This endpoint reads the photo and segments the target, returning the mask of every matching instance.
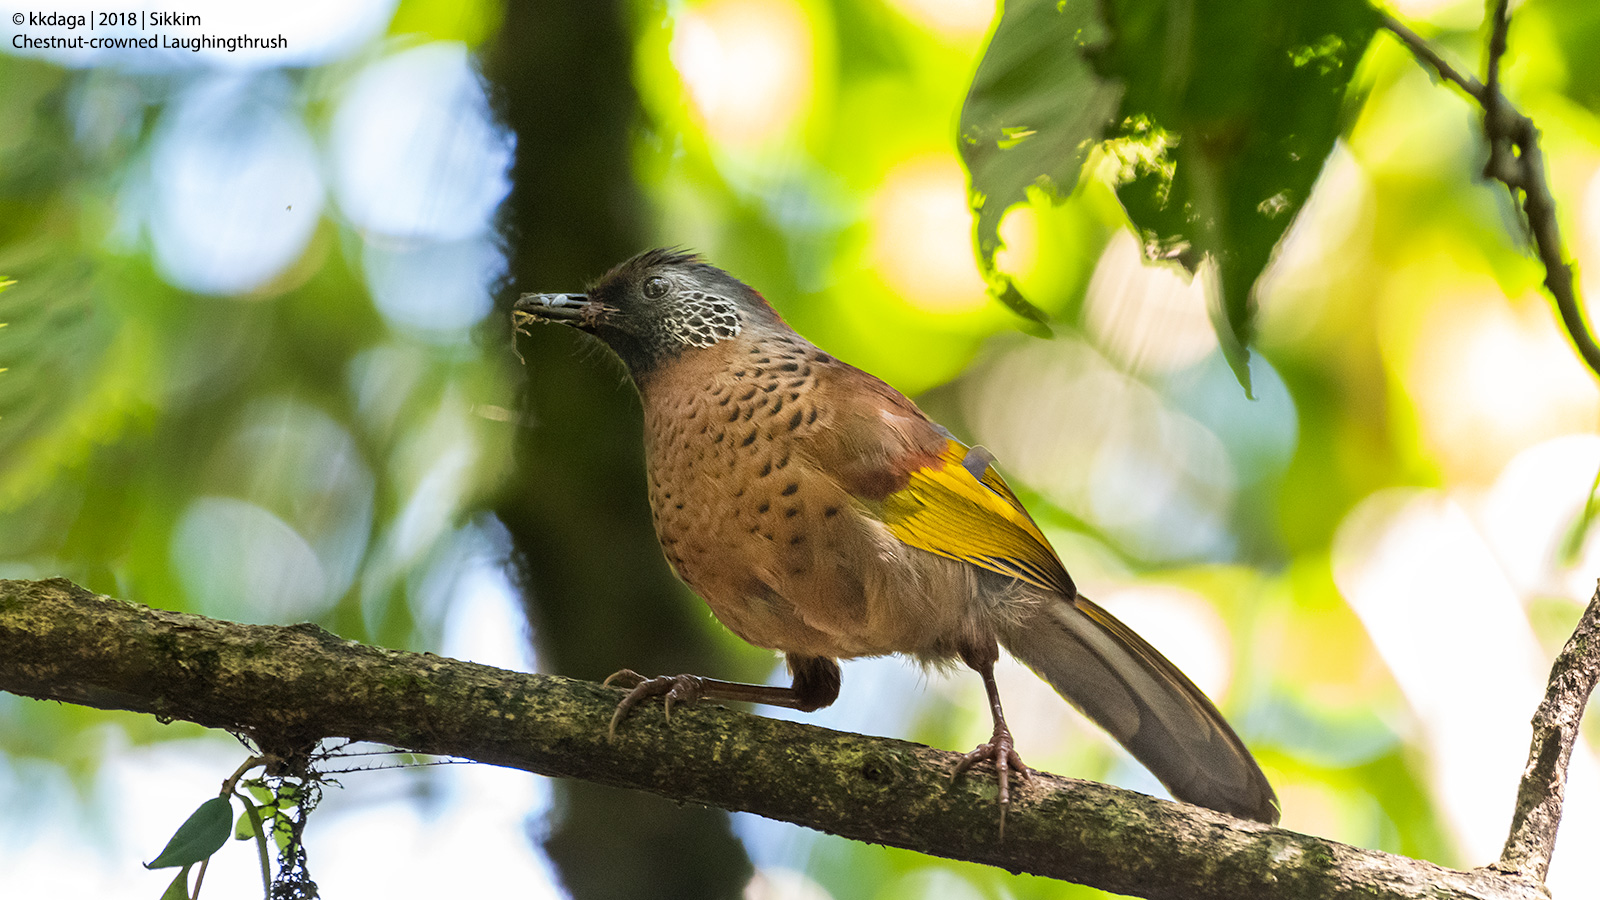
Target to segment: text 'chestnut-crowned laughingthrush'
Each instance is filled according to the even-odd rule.
[[[687,675],[645,679],[627,670],[617,675],[633,683],[611,726],[644,698],[665,694],[668,704],[710,697],[812,710],[832,704],[841,689],[840,659],[901,653],[932,664],[959,659],[982,676],[993,715],[993,736],[958,764],[957,773],[982,760],[998,769],[1001,810],[1010,800],[1009,773],[1027,777],[1002,711],[993,669],[1001,645],[1123,745],[1180,800],[1269,824],[1278,820],[1277,798],[1252,756],[1209,699],[1163,655],[1109,613],[1078,593],[1061,561],[981,447],[967,447],[885,382],[820,350],[790,328],[755,290],[691,254],[657,249],[622,263],[582,294],[526,294],[512,315],[519,330],[531,321],[565,322],[599,338],[624,362],[642,398],[651,508],[661,546],[677,575],[705,600],[722,623],[751,644],[784,652],[792,686],[746,685]]]

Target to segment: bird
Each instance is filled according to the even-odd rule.
[[[611,735],[633,707],[662,696],[667,710],[703,699],[760,703],[809,712],[832,704],[841,692],[840,660],[898,654],[935,666],[962,663],[982,677],[993,723],[992,736],[954,764],[951,779],[986,761],[996,769],[1002,834],[1013,778],[1030,778],[1005,717],[994,672],[1002,646],[1129,751],[1179,800],[1270,825],[1279,821],[1278,799],[1252,754],[1208,697],[1170,661],[1112,614],[1079,593],[1064,564],[981,445],[964,444],[888,383],[823,351],[792,329],[759,292],[693,253],[670,247],[645,251],[616,266],[579,293],[524,293],[512,306],[513,339],[535,322],[569,325],[596,338],[622,361],[642,402],[650,506],[659,543],[674,573],[705,601],[719,621],[747,643],[781,652],[792,680],[789,686],[743,684],[694,675],[646,677],[626,668],[606,680],[629,689],[611,720]]]

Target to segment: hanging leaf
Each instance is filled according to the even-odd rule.
[[[257,846],[259,863],[263,881],[264,896],[271,896],[271,868],[267,846],[266,833],[267,823],[263,821],[261,809],[245,793],[235,791],[236,795],[244,806],[234,830],[234,839],[242,841],[254,839]]]
[[[1112,150],[1125,165],[1118,195],[1151,257],[1176,260],[1193,274],[1206,259],[1218,267],[1210,310],[1224,354],[1242,386],[1249,392],[1248,349],[1255,327],[1252,288],[1307,197],[1339,134],[1348,85],[1378,23],[1375,11],[1362,0],[1286,3],[1279,0],[1107,0],[1104,6],[1110,38],[1096,56],[1102,74],[1126,86]]]
[[[214,797],[201,804],[179,828],[155,860],[145,864],[147,869],[187,866],[208,858],[226,843],[232,832],[233,818],[231,805],[226,797]]]
[[[168,886],[161,896],[160,900],[189,900],[187,880],[191,866],[185,865]]]
[[[1098,77],[1084,52],[1089,42],[1100,39],[1102,30],[1092,2],[1057,3],[1052,0],[1009,0],[980,63],[961,112],[959,150],[969,174],[969,200],[976,216],[975,235],[981,268],[994,291],[1013,311],[1042,324],[1045,314],[1026,300],[1005,275],[995,270],[995,255],[1001,246],[999,227],[1007,209],[1027,200],[1027,188],[1034,187],[1061,198],[1076,186],[1084,160],[1113,123],[1121,87]]]
[[[252,810],[247,809],[240,813],[233,830],[233,839],[237,841],[246,841],[257,838],[260,834],[259,824],[259,815],[252,815]]]
[[[1195,274],[1207,260],[1216,267],[1215,281],[1207,287],[1211,314],[1224,354],[1241,384],[1249,394],[1248,348],[1254,333],[1253,287],[1307,197],[1339,134],[1349,81],[1377,26],[1377,13],[1362,0],[1291,3],[1273,0],[1010,0],[974,78],[962,115],[960,150],[969,170],[980,262],[996,290],[1024,315],[1039,315],[993,267],[1002,215],[1034,185],[1057,197],[1074,186],[1091,147],[1103,146],[1115,172],[1118,196],[1150,259],[1169,259]]]

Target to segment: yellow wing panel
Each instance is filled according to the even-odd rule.
[[[936,461],[911,473],[906,486],[884,498],[883,518],[893,534],[908,545],[1022,580],[1033,585],[1072,597],[1075,593],[1072,581],[1042,533],[1003,480],[982,455],[951,439]],[[981,465],[981,479],[970,470]]]

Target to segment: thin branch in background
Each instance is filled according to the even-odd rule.
[[[1504,98],[1500,66],[1507,49],[1510,24],[1509,0],[1491,0],[1484,83],[1457,71],[1427,42],[1388,13],[1380,13],[1383,26],[1401,40],[1417,58],[1474,99],[1484,109],[1483,128],[1490,150],[1484,176],[1502,182],[1520,202],[1535,249],[1546,272],[1544,284],[1555,301],[1562,323],[1583,361],[1600,376],[1600,350],[1590,330],[1563,246],[1535,123]],[[1600,675],[1600,593],[1599,589],[1553,667],[1547,694],[1534,717],[1529,759],[1521,781],[1508,838],[1495,870],[1545,882],[1563,810],[1566,774],[1581,718]]]
[[[1509,11],[1509,0],[1495,0],[1490,13],[1490,32],[1486,62],[1485,95],[1481,100],[1492,116],[1494,107],[1503,103],[1500,86],[1500,62],[1507,49],[1510,20]]]
[[[1485,84],[1452,67],[1430,44],[1388,13],[1380,13],[1381,25],[1403,42],[1419,60],[1474,99],[1484,110],[1484,131],[1490,150],[1485,176],[1502,182],[1520,199],[1537,255],[1545,269],[1544,285],[1555,301],[1561,322],[1583,361],[1600,377],[1600,344],[1596,343],[1579,297],[1571,266],[1566,262],[1553,196],[1549,187],[1537,128],[1533,120],[1516,109],[1504,96],[1500,81],[1500,63],[1507,47],[1510,20],[1508,0],[1495,0],[1492,7]]]
[[[1563,810],[1566,776],[1572,751],[1578,737],[1581,719],[1600,674],[1600,588],[1597,589],[1574,632],[1553,665],[1546,695],[1533,718],[1533,736],[1528,761],[1520,783],[1510,832],[1499,861],[1492,867],[1499,871],[1534,878],[1543,883],[1548,871]]]
[[[1387,12],[1379,11],[1382,26],[1401,40],[1414,55],[1426,63],[1442,78],[1454,84],[1476,101],[1482,103],[1485,86],[1472,76],[1462,73],[1445,60],[1425,39]]]

